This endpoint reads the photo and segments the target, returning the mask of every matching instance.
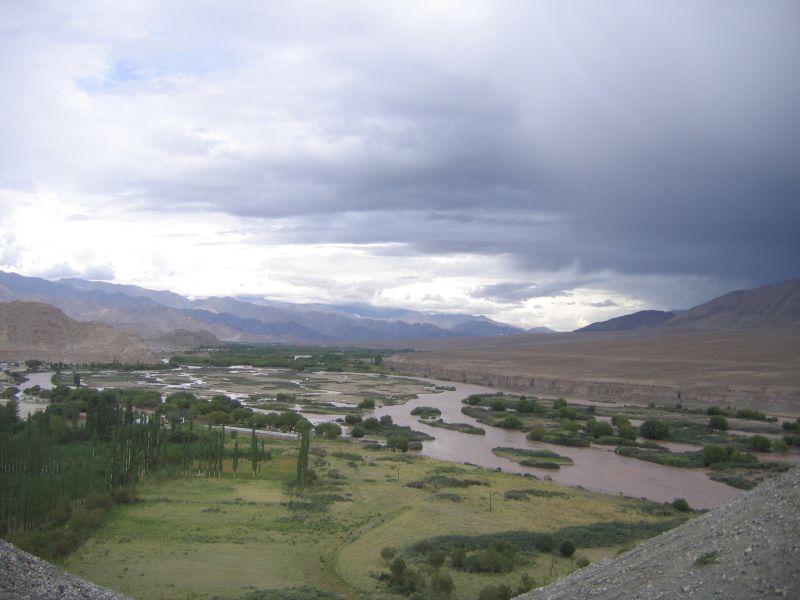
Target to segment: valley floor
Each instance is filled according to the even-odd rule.
[[[88,543],[65,561],[64,567],[79,576],[140,599],[243,598],[255,591],[308,586],[347,598],[397,598],[377,576],[390,570],[381,550],[391,548],[426,581],[436,573],[449,574],[455,585],[452,599],[476,599],[482,587],[506,584],[518,592],[524,574],[541,586],[578,568],[579,556],[593,562],[688,518],[667,505],[561,487],[530,478],[390,452],[361,449],[356,443],[313,442],[312,465],[319,478],[303,495],[294,494],[286,483],[292,480],[297,456],[292,443],[273,442],[273,457],[254,478],[241,469],[235,479],[228,464],[222,478],[162,479],[155,475],[140,486],[140,502],[114,508],[105,524]],[[451,557],[454,542],[478,553],[496,538],[512,540],[519,549],[512,568],[502,573],[473,573],[455,568]],[[573,538],[579,550],[570,558],[536,550],[531,544],[537,533]],[[432,566],[438,548],[444,553],[441,566]]]

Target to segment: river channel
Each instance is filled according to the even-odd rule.
[[[613,447],[594,445],[589,448],[568,447],[527,440],[524,433],[481,424],[475,419],[461,413],[462,400],[472,394],[490,394],[499,391],[483,386],[414,377],[431,385],[455,387],[455,390],[424,394],[403,404],[380,407],[367,413],[378,417],[389,414],[397,425],[405,425],[432,436],[436,439],[423,442],[422,455],[456,463],[467,463],[513,473],[530,474],[542,479],[547,478],[566,486],[578,486],[599,492],[646,498],[660,502],[669,502],[678,497],[685,498],[693,508],[713,508],[741,494],[741,490],[708,479],[705,470],[674,468],[616,455]],[[499,446],[527,449],[549,449],[572,459],[575,464],[556,470],[530,468],[493,454],[492,449]],[[467,423],[483,428],[487,435],[469,434],[425,425],[409,413],[418,406],[432,406],[438,408],[444,421],[454,423]],[[27,374],[28,380],[19,387],[25,388],[37,385],[46,389],[52,388],[50,372]],[[46,403],[20,401],[20,416],[45,408]],[[335,419],[342,415],[320,415],[305,413],[314,424]],[[694,450],[699,447],[672,443],[674,451]],[[179,386],[165,386],[159,382],[152,386],[167,391]],[[220,389],[213,391],[234,396],[243,396]]]
[[[396,424],[405,425],[434,436],[436,440],[424,441],[421,454],[432,458],[459,463],[468,463],[515,473],[528,473],[541,478],[548,477],[562,485],[577,486],[600,492],[646,498],[660,502],[668,502],[680,497],[685,498],[693,508],[712,508],[739,496],[743,491],[709,479],[704,469],[685,469],[665,466],[616,455],[611,447],[594,445],[589,448],[575,448],[527,440],[524,433],[483,425],[473,418],[461,413],[462,400],[471,394],[494,393],[498,390],[476,385],[421,379],[433,385],[453,386],[456,390],[421,395],[405,404],[381,407],[374,411],[374,416],[390,415]],[[548,449],[573,459],[575,465],[563,467],[558,471],[524,467],[513,461],[493,455],[492,449],[499,446],[533,449]],[[431,406],[442,410],[441,418],[446,422],[468,423],[486,429],[486,435],[469,434],[426,425],[409,413],[417,406]]]

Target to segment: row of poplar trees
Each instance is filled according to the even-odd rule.
[[[224,458],[232,458],[234,476],[239,467],[240,457],[250,462],[253,478],[260,467],[260,463],[270,456],[252,429],[249,450],[240,454],[238,438],[232,448],[225,449],[225,427],[194,431],[191,421],[186,429],[164,426],[160,415],[135,412],[129,400],[123,404],[113,389],[91,395],[85,405],[85,423],[76,418],[67,419],[56,409],[32,414],[25,421],[18,418],[16,403],[12,400],[0,408],[0,534],[28,530],[44,525],[56,515],[75,510],[90,494],[106,494],[116,488],[134,483],[143,475],[155,469],[178,476],[222,476]]]

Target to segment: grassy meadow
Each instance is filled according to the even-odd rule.
[[[235,479],[229,462],[221,478],[176,478],[152,475],[138,485],[139,502],[113,507],[102,527],[61,565],[76,574],[139,599],[240,598],[292,597],[286,588],[313,588],[306,597],[335,597],[372,599],[414,597],[390,592],[389,567],[389,555],[401,557],[419,581],[418,597],[437,597],[428,585],[434,573],[449,575],[455,588],[446,598],[475,599],[483,588],[505,584],[516,591],[524,574],[540,586],[567,574],[589,559],[592,563],[686,518],[671,508],[649,502],[560,487],[544,481],[467,466],[454,465],[385,450],[366,450],[357,443],[313,440],[311,462],[317,479],[301,493],[292,488],[296,464],[296,442],[271,441],[272,456],[253,479],[247,464],[241,464]],[[468,556],[485,557],[489,545],[496,539],[509,539],[518,552],[494,573],[454,568],[453,548],[464,548]],[[534,548],[533,541],[548,533],[575,541],[578,549],[570,558]],[[258,590],[279,590],[276,596],[265,595]]]

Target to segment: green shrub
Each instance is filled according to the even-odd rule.
[[[605,422],[596,422],[591,428],[590,433],[596,438],[604,436],[612,436],[614,432],[612,427],[609,423]]]
[[[489,586],[482,588],[479,594],[478,600],[511,600],[513,593],[510,587],[506,585],[501,585],[499,586]]]
[[[685,499],[681,498],[676,498],[671,504],[675,509],[681,512],[688,512],[691,510],[688,503]]]
[[[430,587],[434,598],[439,599],[448,598],[456,588],[452,579],[449,574],[436,572],[432,575],[430,581]]]
[[[542,441],[547,434],[547,430],[540,426],[534,426],[526,436],[528,440],[537,441]]]
[[[694,564],[695,566],[702,567],[708,566],[714,564],[718,562],[718,551],[713,551],[708,553],[704,554],[697,558]]]
[[[729,461],[730,456],[728,450],[723,446],[715,444],[710,444],[703,447],[703,457],[705,465],[710,465]]]
[[[413,408],[410,414],[414,416],[420,416],[426,419],[437,417],[441,415],[441,410],[437,408],[428,406],[422,406]]]
[[[558,548],[559,552],[563,557],[568,558],[572,556],[576,550],[576,545],[571,539],[566,539],[561,541]]]
[[[781,440],[773,440],[772,443],[772,449],[774,452],[785,453],[788,449],[788,445],[785,441]]]
[[[509,415],[502,419],[502,421],[498,424],[501,428],[508,429],[520,429],[524,426],[521,420],[515,416]]]
[[[590,560],[586,557],[582,556],[576,559],[576,564],[579,568],[583,568],[589,565],[590,564]]]
[[[650,418],[643,422],[640,427],[640,433],[644,438],[651,439],[669,439],[669,428],[667,424],[655,418]]]
[[[465,569],[466,559],[466,554],[465,550],[459,548],[451,551],[451,563],[454,569],[461,570]]]
[[[321,423],[315,427],[315,432],[318,436],[322,436],[328,439],[334,439],[338,437],[342,434],[342,430],[340,426],[335,423],[331,422],[324,422],[326,423]]]
[[[710,417],[708,424],[709,428],[717,430],[724,431],[728,430],[729,426],[727,419],[721,415],[714,415]]]
[[[513,568],[514,564],[512,558],[501,553],[490,547],[489,549],[473,553],[467,556],[465,564],[465,570],[474,573],[501,573],[510,572]]]
[[[613,415],[611,418],[611,424],[617,427],[624,425],[630,425],[630,421],[628,417],[623,415]]]
[[[491,410],[497,412],[501,412],[505,411],[506,407],[505,402],[501,399],[493,399],[490,404]]]
[[[397,551],[394,547],[383,547],[380,554],[383,559],[388,562],[395,558]]]
[[[543,534],[538,536],[535,542],[535,546],[537,550],[547,553],[552,551],[555,546],[555,542],[554,537],[550,534]]]
[[[562,428],[565,432],[572,433],[577,433],[579,429],[578,424],[574,420],[570,419],[566,419],[561,424]]]
[[[573,420],[577,418],[577,411],[575,407],[569,406],[563,406],[559,408],[559,415],[561,418]]]
[[[765,436],[761,435],[754,435],[749,440],[749,444],[751,448],[755,451],[762,452],[766,452],[770,451],[771,447],[771,443],[770,439]]]
[[[516,595],[520,595],[524,594],[533,589],[536,585],[536,581],[527,573],[523,573],[520,580],[520,584],[517,589],[515,593]]]
[[[636,440],[637,436],[637,431],[632,425],[628,424],[619,424],[618,427],[618,433],[620,437],[631,441]]]
[[[742,419],[754,420],[763,421],[767,420],[766,415],[762,412],[756,410],[750,409],[739,409],[735,414],[736,417]]]

